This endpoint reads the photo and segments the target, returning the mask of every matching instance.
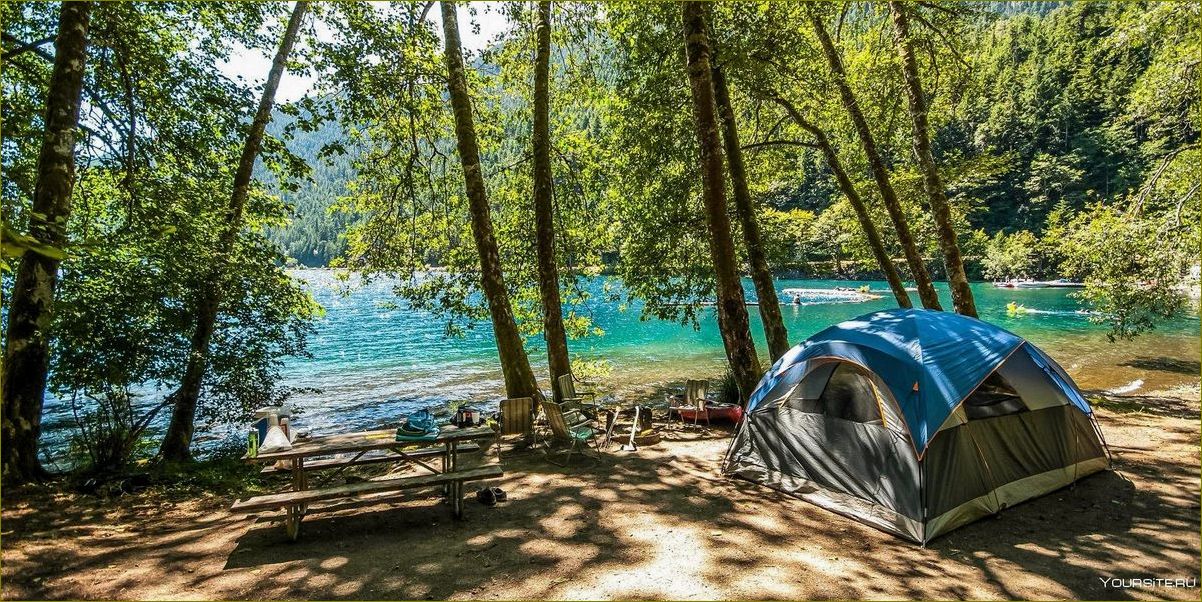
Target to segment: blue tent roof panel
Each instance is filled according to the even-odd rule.
[[[935,432],[962,400],[968,396],[1012,353],[1025,343],[1023,339],[1005,330],[979,320],[950,312],[913,309],[894,309],[867,314],[832,326],[816,334],[781,358],[765,376],[749,404],[752,409],[785,375],[790,367],[812,358],[835,357],[858,363],[874,371],[889,388],[905,417],[917,449],[923,450]]]

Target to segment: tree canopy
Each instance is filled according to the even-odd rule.
[[[281,45],[291,3],[109,2],[92,4],[64,240],[39,235],[35,205],[41,150],[54,133],[47,123],[62,3],[0,3],[3,28],[2,183],[5,346],[10,347],[8,306],[22,261],[48,256],[61,262],[49,325],[48,391],[76,408],[81,443],[97,464],[119,464],[157,417],[196,356],[194,338],[205,287],[222,289],[198,406],[201,420],[238,420],[254,407],[288,398],[278,374],[286,358],[306,354],[306,340],[321,312],[288,267],[332,267],[390,280],[409,307],[440,320],[451,337],[497,317],[502,296],[525,347],[539,348],[551,293],[558,291],[567,339],[598,335],[586,309],[588,279],[604,273],[623,286],[603,292],[615,304],[640,303],[643,317],[696,325],[713,315],[702,308],[736,289],[725,256],[763,292],[774,274],[891,279],[900,304],[909,301],[901,282],[928,272],[936,279],[1070,278],[1085,282],[1079,301],[1117,337],[1134,337],[1185,307],[1182,283],[1198,262],[1202,205],[1199,193],[1199,6],[1196,2],[906,3],[827,3],[726,2],[687,7],[695,34],[704,30],[710,75],[691,73],[680,4],[632,2],[531,4],[458,7],[464,33],[485,9],[506,26],[492,38],[464,49],[460,114],[454,114],[443,14],[431,3],[314,3],[285,66],[313,83],[301,98],[276,103],[268,117],[241,219],[231,223],[229,201],[263,86],[230,74],[240,51],[271,57]],[[488,266],[479,217],[487,213],[497,264]],[[535,79],[546,64],[545,129],[541,122]],[[705,120],[706,89],[716,92],[717,122]],[[461,162],[470,145],[479,150],[479,174]],[[470,116],[474,142],[458,134]],[[782,326],[771,355],[787,347]],[[969,312],[962,288],[955,309]],[[764,366],[745,366],[741,380]],[[235,224],[228,246],[221,234]]]

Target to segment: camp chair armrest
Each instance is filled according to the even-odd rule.
[[[574,410],[565,410],[563,414],[565,422],[571,427],[589,423],[593,420],[579,410],[572,409]]]
[[[587,416],[594,417],[600,414],[603,410],[602,406],[595,404],[582,402],[578,396],[574,398],[566,398],[561,404],[565,413],[572,412],[577,412],[585,414]]]

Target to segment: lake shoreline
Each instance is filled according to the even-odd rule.
[[[312,358],[293,358],[283,365],[281,385],[298,389],[290,402],[301,411],[295,427],[315,433],[396,425],[400,417],[419,408],[469,402],[491,411],[505,393],[489,324],[464,329],[462,337],[447,337],[442,319],[411,309],[393,293],[391,281],[383,278],[345,290],[348,284],[329,269],[295,273],[326,310],[308,344]],[[1003,290],[987,284],[973,284],[982,319],[1022,336],[1055,358],[1085,391],[1143,393],[1187,385],[1198,377],[1202,343],[1196,311],[1131,341],[1107,342],[1104,326],[1092,324],[1062,289]],[[683,386],[686,379],[706,378],[716,383],[727,369],[713,308],[702,308],[697,327],[653,319],[640,320],[641,305],[610,301],[603,293],[615,281],[598,277],[586,282],[592,299],[572,308],[604,331],[603,335],[568,341],[573,361],[606,366],[600,373],[580,369],[578,376],[598,383],[600,398],[610,395],[623,404],[662,399],[665,391]],[[875,300],[781,306],[791,342],[798,343],[823,328],[861,314],[894,306],[890,295]],[[75,425],[69,402],[48,398],[44,414],[43,447],[60,466]],[[244,444],[246,424],[201,424],[196,429],[196,445],[205,454],[224,445]],[[551,392],[540,336],[529,339],[528,355],[543,392]],[[781,280],[778,288],[831,288],[849,285],[846,281]],[[764,369],[769,364],[758,311],[750,310],[751,326]],[[1035,312],[1009,316],[1005,304],[1017,300]],[[146,391],[139,402],[152,405],[165,391]],[[872,290],[888,287],[884,282],[867,281]],[[155,423],[147,434],[155,436],[165,425]]]

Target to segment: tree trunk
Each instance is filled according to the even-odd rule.
[[[908,21],[904,7],[897,2],[889,2],[890,11],[895,28],[895,40],[902,63],[908,98],[909,110],[913,124],[913,147],[916,158],[923,175],[923,184],[929,200],[941,248],[955,311],[960,314],[976,317],[977,313],[952,222],[946,192],[933,156],[929,137],[928,106],[921,86],[916,59],[910,42]]]
[[[764,252],[754,206],[748,187],[746,170],[728,86],[721,67],[715,64],[712,68],[712,74],[715,99],[722,126],[723,140],[737,214],[741,223],[751,271],[751,276],[759,302],[759,309],[771,358],[773,362],[788,351],[790,347],[771,270]]]
[[[694,116],[700,150],[699,165],[702,178],[705,215],[710,237],[710,249],[716,277],[718,321],[727,357],[744,405],[755,388],[761,375],[751,334],[742,285],[735,264],[735,249],[726,207],[722,144],[719,136],[713,85],[711,80],[710,49],[704,17],[704,5],[699,2],[683,2],[682,17]]]
[[[37,456],[43,404],[49,369],[50,339],[54,298],[60,260],[31,249],[25,251],[20,260],[10,301],[4,358],[3,391],[3,413],[0,440],[3,478],[13,483],[42,479],[46,474]],[[75,174],[74,155],[87,53],[87,38],[92,2],[62,2],[60,12],[55,57],[46,101],[45,128],[37,166],[37,176],[30,218],[30,235],[40,243],[56,249],[65,248]]]
[[[533,158],[534,203],[540,294],[544,312],[544,332],[553,397],[557,402],[563,397],[558,385],[558,377],[571,373],[567,343],[562,314],[558,271],[556,262],[553,196],[553,181],[550,152],[549,98],[550,77],[549,72],[551,20],[551,2],[543,1],[538,4],[539,21],[536,32],[537,46],[534,76],[534,113],[532,138]]]
[[[808,18],[820,42],[845,108],[852,120],[886,208],[895,227],[898,239],[915,280],[923,306],[929,309],[941,310],[942,308],[930,277],[910,231],[899,201],[889,179],[888,172],[878,152],[875,141],[847,79],[839,54],[818,15],[811,11]]]
[[[444,33],[449,94],[454,116],[458,150],[464,174],[469,205],[472,230],[481,265],[482,288],[488,303],[507,393],[510,398],[531,397],[538,401],[542,396],[538,388],[515,321],[504,282],[498,246],[494,234],[486,188],[482,173],[476,134],[465,74],[457,21],[457,10],[454,2],[444,1],[441,5]]]
[[[254,163],[260,150],[266,126],[270,119],[277,89],[309,3],[303,0],[295,4],[287,25],[287,29],[275,56],[234,177],[232,193],[218,243],[216,263],[197,294],[196,325],[190,344],[190,355],[180,387],[174,394],[172,417],[160,448],[161,457],[167,462],[182,462],[191,460],[190,445],[193,437],[195,417],[204,377],[208,367],[209,348],[220,308],[225,264],[229,261],[242,226],[244,210],[252,178]]]
[[[833,146],[825,132],[804,118],[792,103],[777,95],[773,100],[781,105],[795,122],[813,136],[824,156],[842,192],[851,204],[876,260],[886,278],[899,306],[903,308],[912,308],[912,303],[894,264],[886,251],[879,233],[869,214],[865,205],[843,167]]]

